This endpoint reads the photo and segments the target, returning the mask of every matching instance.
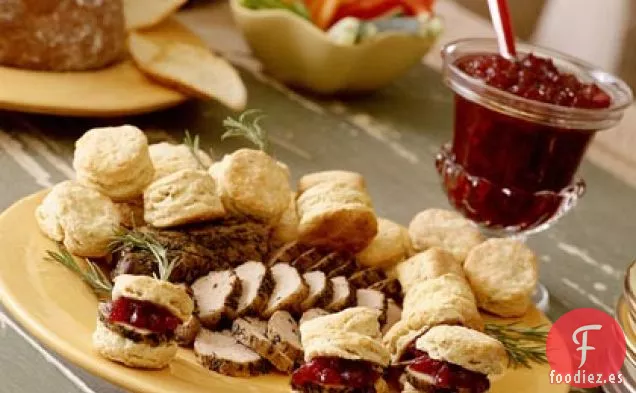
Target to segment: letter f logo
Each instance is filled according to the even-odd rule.
[[[597,349],[594,347],[587,345],[588,341],[588,331],[593,330],[601,330],[603,326],[599,324],[597,325],[588,325],[582,326],[573,332],[572,339],[575,344],[580,345],[576,350],[582,352],[581,362],[578,368],[582,368],[586,361],[588,351]],[[582,332],[582,339],[580,343],[577,337],[578,334]]]

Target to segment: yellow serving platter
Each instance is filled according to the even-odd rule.
[[[45,192],[41,192],[19,201],[0,216],[0,247],[3,251],[3,257],[0,261],[0,300],[15,318],[32,334],[49,348],[68,360],[92,373],[133,392],[144,393],[197,393],[226,392],[230,393],[289,392],[289,377],[275,374],[247,379],[227,377],[211,372],[198,365],[191,351],[180,349],[177,358],[168,369],[160,371],[144,371],[127,368],[103,359],[91,349],[91,335],[95,326],[97,301],[90,289],[75,275],[60,265],[44,260],[45,250],[55,248],[55,244],[40,233],[33,213]],[[563,385],[550,385],[549,380],[549,367],[545,365],[529,369],[512,370],[492,384],[491,393],[566,393],[569,387]],[[529,325],[546,323],[547,319],[539,311],[533,310],[522,320]]]
[[[71,116],[88,116],[109,117],[145,113],[174,106],[185,101],[187,97],[177,91],[156,83],[144,75],[129,58],[119,63],[104,69],[86,72],[72,72],[62,73],[34,71],[0,66],[0,109],[37,113]],[[169,18],[146,32],[167,37],[171,40],[206,47],[199,38],[173,18]]]

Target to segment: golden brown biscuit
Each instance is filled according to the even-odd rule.
[[[536,257],[532,250],[523,243],[512,239],[490,239],[471,250],[464,265],[466,275],[474,291],[478,306],[484,310],[503,317],[514,317],[524,315],[531,304],[531,296],[537,284],[537,268]]]
[[[358,307],[345,310],[339,313],[319,317],[303,323],[300,327],[301,339],[305,354],[305,360],[308,361],[316,357],[336,357],[346,359],[368,361],[386,367],[389,363],[391,357],[380,341],[380,326],[378,319],[380,315],[379,311],[364,307]]]
[[[206,171],[200,170],[184,169],[159,179],[150,184],[144,192],[144,218],[146,222],[156,227],[162,228],[207,221],[225,216],[226,212],[217,193],[215,181]]]
[[[345,184],[355,189],[366,192],[366,182],[364,178],[361,174],[355,172],[340,170],[330,170],[328,171],[324,171],[312,173],[303,176],[299,181],[297,187],[298,194],[300,195],[313,186],[323,183],[340,183]]]
[[[175,358],[178,347],[176,343],[172,341],[154,346],[143,342],[138,343],[114,332],[109,329],[98,319],[96,329],[92,336],[92,340],[93,348],[102,356],[108,359],[125,365],[131,367],[149,369],[161,369],[167,367],[171,361]]]
[[[498,375],[504,373],[507,356],[504,346],[497,340],[483,333],[460,326],[436,326],[424,333],[416,342],[416,348],[427,353],[431,358],[444,361],[458,365],[468,370],[487,375]]]
[[[206,170],[212,165],[212,160],[208,154],[202,150],[197,151],[198,161],[189,147],[183,144],[173,144],[164,142],[149,145],[149,152],[153,166],[155,170],[154,180],[179,171],[183,169]]]
[[[417,254],[396,266],[395,271],[404,293],[408,292],[411,287],[418,282],[429,279],[436,278],[449,273],[464,277],[464,272],[461,265],[452,254],[438,247],[434,247]]]
[[[481,243],[484,239],[479,230],[472,222],[464,218],[459,214],[455,212],[439,209],[428,209],[417,214],[412,220],[409,226],[409,232],[413,246],[416,251],[423,251],[433,247],[439,247],[451,252],[460,263],[463,263],[468,253],[472,248]]]
[[[112,292],[112,301],[122,297],[136,300],[149,302],[165,308],[177,317],[184,322],[188,320],[192,314],[194,309],[194,304],[192,299],[181,286],[164,281],[158,280],[151,277],[130,275],[125,274],[116,277],[114,280],[114,286]]]
[[[102,257],[108,254],[110,243],[120,223],[119,215],[112,201],[95,190],[84,186],[73,181],[66,181],[55,185],[36,210],[36,218],[41,229],[49,237],[54,240],[63,242],[65,246],[72,254],[85,257]]]
[[[400,262],[405,260],[410,255],[411,247],[410,237],[406,228],[390,220],[382,218],[378,218],[378,232],[370,244],[364,249],[356,255],[356,259],[359,264],[363,266],[387,269]]]
[[[296,195],[293,191],[290,195],[290,201],[289,205],[282,215],[278,223],[273,228],[271,236],[271,240],[274,245],[281,245],[298,240],[298,233],[299,219],[296,207]]]
[[[289,178],[286,171],[278,165],[276,161],[264,152],[250,149],[240,149],[231,154],[225,156],[222,161],[218,162],[211,166],[209,172],[216,179],[223,204],[228,211],[234,214],[248,216],[266,222],[276,223],[283,213],[289,207],[289,198],[291,191],[289,184]]]
[[[145,187],[151,182],[154,175],[154,169],[150,158],[147,139],[143,132],[136,127],[128,125],[117,127],[98,128],[90,130],[77,140],[73,164],[79,182],[85,185],[96,189],[105,195],[116,201],[125,201],[133,199],[141,195]]]
[[[303,193],[297,200],[297,209],[300,217],[299,230],[299,241],[304,244],[351,252],[359,252],[369,245],[377,233],[377,220],[371,205],[370,197],[364,192],[341,183],[322,183],[312,187]]]
[[[460,324],[478,330],[483,330],[483,322],[476,305],[475,298],[467,281],[463,278],[453,274],[447,274],[436,278],[418,282],[405,294],[403,305],[403,319],[408,320],[411,328],[416,330],[425,325],[434,326],[441,324]]]

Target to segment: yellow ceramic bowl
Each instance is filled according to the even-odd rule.
[[[330,40],[326,33],[307,21],[286,10],[272,9],[253,10],[242,6],[239,0],[230,0],[232,10],[236,23],[242,31],[254,54],[262,63],[268,73],[285,83],[324,94],[343,92],[363,92],[383,87],[418,63],[435,42],[436,38],[413,35],[397,32],[382,32],[356,45],[340,45]]]

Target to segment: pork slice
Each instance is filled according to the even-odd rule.
[[[386,322],[387,306],[387,297],[381,292],[376,290],[370,289],[356,289],[356,300],[357,306],[370,308],[378,310],[381,312],[379,319],[380,324],[384,324]]]
[[[382,269],[378,268],[365,268],[367,269],[360,270],[352,274],[349,278],[349,282],[356,288],[367,288],[372,285],[387,278],[386,275]]]
[[[407,383],[409,384],[420,392],[429,393],[433,393],[437,390],[435,386],[436,382],[436,377],[428,374],[418,372],[413,370],[408,366],[405,371]]]
[[[257,315],[261,313],[266,306],[273,289],[274,284],[273,279],[269,270],[262,262],[249,261],[235,268],[235,274],[240,278],[242,288],[241,295],[238,301],[237,316],[252,315]]]
[[[399,282],[396,278],[387,278],[387,279],[377,282],[368,287],[372,289],[378,290],[384,293],[388,297],[396,300],[401,302],[402,294],[402,290],[401,286]]]
[[[281,352],[298,364],[302,362],[304,353],[300,338],[299,328],[297,323],[289,312],[285,311],[276,311],[269,320],[267,324],[267,336]]]
[[[307,268],[308,271],[316,271],[316,270],[325,272],[329,272],[339,267],[343,260],[342,255],[336,252],[332,252],[327,254],[317,261],[312,265]]]
[[[333,291],[333,296],[331,302],[326,306],[326,310],[332,312],[337,312],[351,306],[355,303],[355,298],[356,294],[353,288],[348,281],[344,276],[338,276],[330,279],[332,283]]]
[[[277,248],[270,253],[267,259],[268,266],[273,266],[274,264],[283,262],[286,263],[290,263],[299,257],[303,253],[309,250],[309,247],[301,244],[295,241],[284,244]]]
[[[186,347],[191,347],[195,341],[196,337],[201,329],[201,324],[198,318],[194,314],[188,320],[181,325],[176,328],[175,333],[175,339],[179,346]]]
[[[191,287],[193,292],[198,312],[198,317],[203,326],[214,329],[224,317],[231,318],[235,318],[238,301],[241,294],[241,283],[237,275],[231,269],[226,271],[212,272],[194,282]]]
[[[330,314],[331,313],[321,308],[313,308],[304,312],[301,317],[299,321],[299,325],[303,325],[302,324],[316,318]]]
[[[311,308],[325,306],[331,301],[333,294],[333,287],[331,282],[323,272],[317,271],[303,273],[303,277],[309,289],[309,293],[305,299],[300,305],[300,312],[305,311]]]
[[[274,282],[274,288],[262,316],[268,319],[276,311],[281,310],[294,311],[305,299],[308,294],[309,290],[298,270],[288,264],[280,263],[271,267],[271,271]]]
[[[277,370],[284,372],[289,373],[293,370],[295,362],[284,354],[282,351],[275,346],[274,342],[267,337],[267,322],[250,317],[236,319],[232,325],[232,333],[235,339],[269,361]]]
[[[331,270],[324,270],[329,278],[331,278],[339,276],[343,276],[348,277],[356,271],[357,265],[354,259],[344,259],[339,266]]]
[[[398,304],[392,299],[388,299],[387,304],[386,321],[382,327],[382,335],[384,336],[389,330],[389,329],[399,321],[400,321],[402,314],[402,310]]]
[[[297,268],[301,272],[305,272],[310,270],[312,266],[316,264],[322,257],[321,253],[318,252],[315,248],[311,248],[300,255],[290,263],[293,267]]]
[[[224,375],[236,377],[244,377],[260,375],[268,372],[270,368],[268,362],[255,352],[247,347],[239,343],[228,331],[220,332],[214,332],[204,329],[202,329],[197,336],[194,343],[194,351],[198,361],[206,368]]]

